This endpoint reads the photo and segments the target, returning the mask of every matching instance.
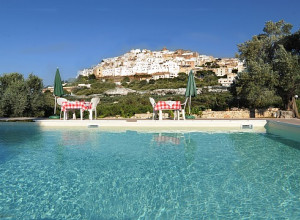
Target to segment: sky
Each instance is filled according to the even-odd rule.
[[[161,50],[164,46],[170,50],[185,49],[220,58],[225,57],[234,57],[238,50],[237,45],[251,39],[253,35],[261,34],[265,23],[270,20],[276,22],[282,19],[294,26],[292,32],[299,30],[300,26],[299,0],[233,0],[221,1],[211,0],[207,1],[197,0],[153,0],[149,1],[139,0],[109,0],[105,1],[99,0],[0,0],[0,74],[15,72],[23,74],[25,78],[31,73],[42,78],[45,86],[53,84],[56,68],[59,67],[62,79],[66,80],[76,77],[78,69],[88,68],[101,62],[102,59],[119,56],[133,49]]]

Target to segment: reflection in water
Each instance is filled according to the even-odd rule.
[[[179,135],[178,133],[170,134],[164,134],[160,133],[158,134],[154,134],[153,137],[154,141],[156,141],[159,145],[162,144],[169,143],[177,145],[181,144],[180,143],[180,138],[178,137]]]
[[[27,144],[32,145],[32,147],[36,148],[40,148],[42,146],[34,144],[33,143],[39,142],[42,138],[41,131],[39,127],[34,125],[34,123],[7,122],[2,122],[4,123],[0,123],[0,163],[10,159],[10,157],[15,157],[13,156],[17,155],[23,151],[23,146]]]
[[[174,145],[178,145],[183,144],[184,148],[184,154],[186,162],[188,166],[192,164],[195,159],[195,154],[197,150],[197,144],[191,137],[191,133],[186,134],[178,133],[160,133],[158,134],[154,134],[153,136],[153,140],[159,145],[163,145],[167,143]]]
[[[197,144],[190,136],[190,134],[188,134],[188,138],[184,140],[184,146],[185,154],[184,152],[186,162],[188,166],[192,164],[195,159],[195,154],[197,150]]]
[[[86,132],[85,133],[81,132],[78,132],[74,133],[74,131],[64,130],[63,130],[59,133],[61,134],[60,136],[61,144],[64,146],[70,146],[74,145],[79,146],[77,145],[83,146],[87,144],[88,141],[89,143],[90,137],[90,133]]]
[[[56,149],[56,158],[57,162],[61,165],[63,165],[68,158],[71,157],[75,150],[78,152],[85,153],[88,151],[92,151],[100,147],[101,141],[100,136],[100,132],[96,130],[86,130],[83,132],[79,130],[66,129],[64,130],[60,130],[52,131],[53,141],[54,145]]]

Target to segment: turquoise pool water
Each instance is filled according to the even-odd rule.
[[[2,123],[0,127],[0,218],[7,219],[243,219],[300,219],[300,151],[299,142],[288,140],[268,133],[240,132],[192,132],[188,133],[176,132],[139,132],[135,131],[113,132],[96,129],[45,129],[28,123],[20,124]]]

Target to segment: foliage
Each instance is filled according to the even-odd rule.
[[[134,114],[150,112],[154,111],[149,100],[149,94],[140,95],[140,94],[131,93],[126,96],[106,97],[101,97],[101,104],[97,108],[97,114],[101,117],[110,117],[118,115],[126,118],[134,116]],[[192,106],[191,113],[201,115],[203,110],[207,109],[218,110],[225,110],[231,105],[232,101],[232,95],[228,92],[223,93],[205,93],[195,97],[196,98],[192,98]],[[152,96],[156,101],[163,100],[180,100],[183,104],[185,97],[181,95],[166,95],[164,96]]]
[[[179,74],[178,72],[177,80],[182,81],[187,81],[188,79],[188,75],[186,73],[182,72],[180,72]]]
[[[163,78],[156,80],[150,79],[148,83],[146,80],[138,81],[139,80],[134,80],[129,83],[122,83],[122,86],[136,90],[144,90],[167,89],[172,89],[185,88],[187,84],[188,76],[186,73],[179,73],[177,78]],[[201,76],[198,74],[203,74],[203,76],[201,77],[197,77],[195,79],[196,86],[199,88],[205,86],[209,86],[218,85],[218,77],[211,71],[204,71],[203,73],[195,73],[199,76]]]
[[[263,63],[261,60],[257,62],[249,62],[247,73],[246,71],[238,74],[236,81],[234,85],[236,92],[237,97],[241,97],[241,102],[245,107],[256,108],[264,108],[274,104],[279,100],[275,93],[274,88],[275,83],[274,75],[272,69],[270,65]]]
[[[80,75],[79,75],[75,81],[77,83],[87,83],[89,79],[88,78],[88,77]]]
[[[114,116],[119,115],[126,118],[133,116],[134,114],[141,113],[146,113],[147,111],[152,112],[152,107],[149,101],[149,96],[133,94],[128,94],[127,96],[123,96],[115,97],[114,98],[108,97],[101,99],[101,103],[97,108],[98,114],[102,117]]]
[[[195,77],[196,76],[198,78],[202,79],[206,76],[215,75],[215,73],[211,70],[199,70],[201,71],[196,71]]]
[[[44,111],[44,116],[47,117],[53,115],[54,111],[55,101],[55,97],[54,99],[53,93],[48,90],[44,94],[44,103],[43,107]],[[57,111],[58,113],[58,108]]]
[[[150,79],[149,82],[149,84],[155,84],[155,80],[154,79]]]
[[[220,68],[220,66],[214,61],[212,62],[207,62],[201,66],[204,66],[202,67],[215,68]]]
[[[290,35],[288,35],[277,42],[274,44],[280,45],[280,44],[284,46],[285,49],[293,54],[295,54],[300,55],[300,30],[299,30],[294,33]]]
[[[92,74],[88,76],[88,80],[95,80],[96,78],[97,77],[93,74]]]
[[[45,105],[44,104],[45,98],[42,92],[43,84],[41,79],[31,73],[26,81],[22,74],[16,73],[11,73],[9,74],[5,74],[0,77],[0,92],[1,96],[0,99],[0,117],[13,117],[36,116],[34,117],[44,116],[45,111],[44,110]]]
[[[136,80],[131,81],[129,84],[124,85],[125,87],[136,90],[146,90],[165,89],[173,89],[182,88],[186,87],[187,79],[187,77],[186,76],[186,80],[179,80],[176,78],[163,78],[156,80],[149,80],[149,82],[148,82],[144,80],[140,81]]]
[[[276,75],[278,79],[278,82],[276,86],[278,93],[282,98],[283,102],[286,104],[286,108],[291,109],[292,109],[292,104],[290,101],[296,94],[297,88],[299,88],[300,84],[300,65],[299,60],[300,56],[296,55],[293,55],[285,50],[285,49],[282,45],[278,45],[278,49],[275,50],[273,64],[274,70],[276,71]]]
[[[72,93],[67,90],[63,88],[64,95],[70,95]]]
[[[126,76],[122,79],[121,83],[125,83],[130,82],[130,78],[127,76]]]
[[[216,93],[212,93],[206,92],[199,95],[194,98],[192,98],[192,113],[194,114],[198,114],[200,110],[201,111],[208,109],[211,109],[215,111],[221,111],[225,110],[231,106],[232,106],[233,102],[233,97],[230,92]]]
[[[232,73],[236,73],[237,74],[238,73],[238,69],[232,69]]]
[[[296,92],[299,87],[300,74],[299,67],[299,52],[297,55],[297,43],[293,42],[298,38],[291,37],[290,31],[293,25],[287,24],[282,20],[277,22],[267,21],[263,30],[265,33],[255,36],[250,40],[238,45],[240,59],[245,61],[247,69],[243,72],[238,74],[236,81],[232,86],[231,91],[235,98],[239,98],[243,106],[253,108],[258,108],[268,107],[274,105],[284,104],[285,108],[291,109],[293,105],[291,103]],[[288,44],[290,52],[283,46]]]

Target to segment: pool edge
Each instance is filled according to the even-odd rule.
[[[277,135],[282,137],[288,139],[298,142],[300,142],[300,125],[296,124],[293,124],[280,121],[271,120],[267,120],[267,122],[265,126],[266,130],[267,133]]]

